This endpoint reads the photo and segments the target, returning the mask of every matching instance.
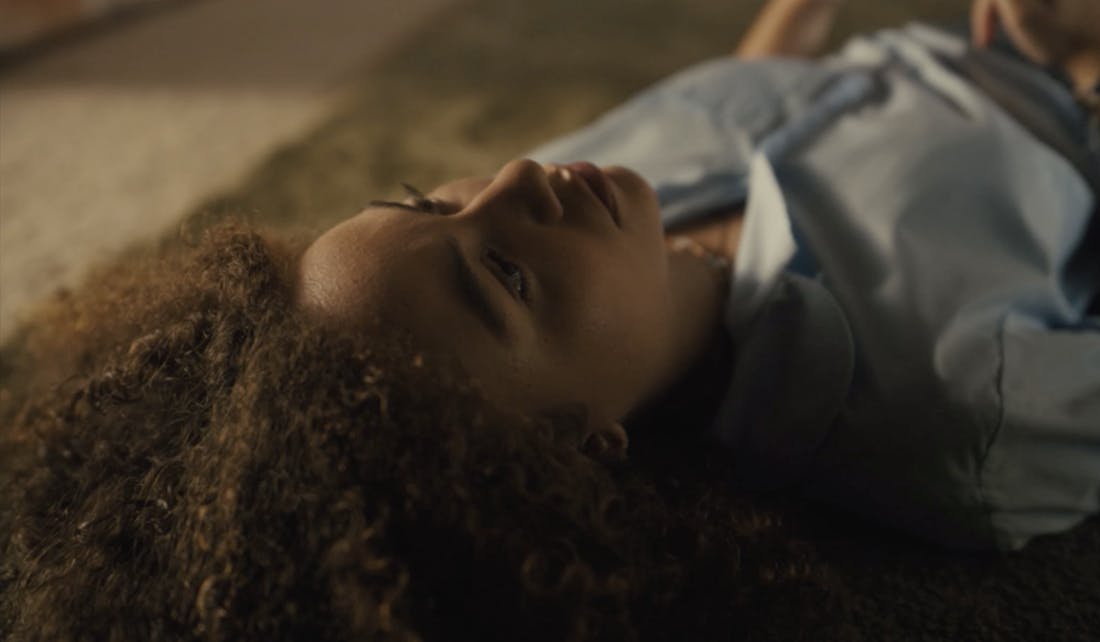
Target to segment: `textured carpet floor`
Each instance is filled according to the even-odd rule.
[[[644,86],[687,64],[731,50],[759,3],[694,0],[568,0],[522,3],[505,0],[474,0],[435,23],[381,68],[362,78],[361,88],[322,128],[269,158],[238,191],[213,198],[188,217],[191,225],[202,226],[229,214],[244,214],[261,223],[287,228],[317,229],[355,213],[369,199],[398,195],[399,180],[426,186],[460,175],[490,173],[506,160],[551,137],[577,127]],[[789,519],[819,550],[852,592],[848,614],[859,640],[1100,640],[1100,521],[1095,519],[1067,534],[1039,539],[1021,553],[1007,556],[963,556],[944,553],[831,512],[793,508]],[[834,43],[857,31],[900,24],[913,17],[954,21],[965,15],[966,2],[959,0],[851,1],[840,20]]]

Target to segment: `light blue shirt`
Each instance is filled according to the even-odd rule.
[[[715,60],[693,67],[649,89],[580,131],[536,150],[532,157],[543,162],[589,161],[632,167],[656,188],[668,226],[720,207],[745,204],[745,221],[725,318],[736,347],[730,390],[713,425],[714,437],[727,446],[745,484],[760,487],[797,485],[813,496],[950,546],[1018,548],[1036,535],[1067,529],[1100,509],[1100,319],[1085,312],[1100,286],[1100,247],[1082,248],[1096,205],[1098,154],[1085,145],[1086,120],[1066,90],[1046,74],[997,53],[972,51],[962,39],[928,27],[917,25],[853,40],[840,54],[820,62]]]

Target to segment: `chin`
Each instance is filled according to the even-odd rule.
[[[615,182],[617,186],[631,197],[639,196],[656,203],[657,199],[656,193],[646,180],[639,173],[622,166],[614,165],[601,168],[604,173]]]
[[[661,221],[659,201],[656,193],[650,184],[638,173],[628,168],[620,166],[609,166],[601,168],[604,173],[613,183],[617,189],[620,202],[627,206],[631,214],[631,218],[637,221],[644,221],[642,227],[652,227],[652,231],[663,238],[664,233]]]

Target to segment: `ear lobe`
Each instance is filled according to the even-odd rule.
[[[627,458],[628,440],[627,433],[620,422],[605,420],[590,413],[584,404],[572,404],[557,407],[543,412],[543,417],[550,421],[560,437],[572,443],[582,453],[598,461],[609,463],[623,461]]]
[[[611,422],[591,421],[588,427],[588,431],[581,444],[581,452],[598,461],[606,463],[623,462],[627,457],[627,451],[629,442],[627,434],[621,423],[617,422]]]

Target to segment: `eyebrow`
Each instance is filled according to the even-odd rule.
[[[458,288],[467,306],[477,315],[490,331],[500,339],[506,341],[510,338],[505,320],[497,308],[491,301],[480,280],[478,279],[455,237],[448,236],[445,243],[448,249]]]

